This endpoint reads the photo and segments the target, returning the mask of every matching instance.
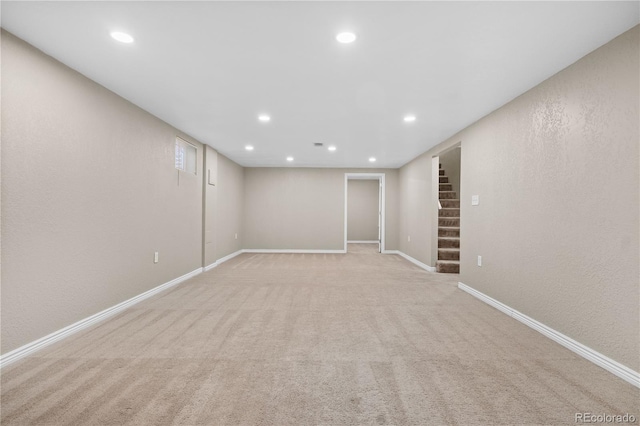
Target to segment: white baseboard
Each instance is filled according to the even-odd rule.
[[[414,264],[430,272],[435,272],[436,268],[423,263],[399,250],[386,250],[385,249],[384,254],[395,254],[399,255]]]
[[[204,268],[199,268],[193,271],[154,288],[118,304],[52,333],[35,341],[31,342],[5,354],[0,357],[0,369],[56,342],[89,327],[114,315],[154,295],[170,288],[180,283],[201,273]]]
[[[350,244],[377,244],[380,242],[376,240],[348,240],[347,243]]]
[[[215,262],[203,268],[204,272],[208,271],[233,258],[243,253],[243,250],[239,250],[235,252],[219,259]]]
[[[619,377],[633,385],[640,388],[640,373],[633,370],[584,345],[563,334],[492,298],[460,282],[458,282],[458,288],[501,311],[558,343],[568,349]]]
[[[343,254],[347,252],[344,250],[321,250],[287,249],[243,249],[242,252],[245,253],[283,253],[306,254]]]

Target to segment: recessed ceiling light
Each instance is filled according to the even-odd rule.
[[[268,115],[264,114],[258,116],[259,121],[264,122],[269,122],[271,119],[272,118]]]
[[[135,39],[130,35],[126,33],[122,32],[115,31],[110,33],[111,37],[116,40],[123,43],[132,43]]]
[[[336,147],[334,146],[330,146],[329,145],[328,150],[334,152],[332,151],[336,151]]]
[[[289,156],[285,159],[289,162],[291,162],[295,159],[291,156]]]
[[[369,160],[369,162],[376,162],[376,158],[374,157],[370,157]]]
[[[250,151],[251,151],[255,148],[254,147],[250,145],[246,145],[248,146],[245,146],[245,150]]]
[[[414,115],[408,115],[403,118],[404,122],[412,122],[416,121],[416,116]]]
[[[350,32],[344,32],[340,33],[336,36],[336,40],[341,43],[346,44],[354,42],[357,38],[355,34]]]

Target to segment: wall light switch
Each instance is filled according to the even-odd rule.
[[[411,240],[409,235],[407,238],[408,242],[412,241]]]
[[[238,235],[236,232],[235,234],[235,238],[237,241],[238,237]]]
[[[479,195],[472,195],[472,205],[479,205]]]
[[[154,263],[158,263],[159,261],[159,252],[155,251],[157,252],[154,252]]]
[[[482,265],[482,256],[478,255],[477,258],[477,264],[480,268]]]

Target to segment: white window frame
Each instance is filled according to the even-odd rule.
[[[176,136],[175,141],[174,164],[176,169],[184,172],[193,174],[197,175],[198,171],[197,158],[197,146],[178,136]],[[187,150],[191,148],[194,150],[195,160],[193,166],[193,170],[187,169]]]

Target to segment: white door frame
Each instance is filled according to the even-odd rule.
[[[347,232],[348,210],[348,180],[378,180],[380,184],[380,197],[379,202],[381,206],[380,215],[380,253],[385,253],[385,224],[386,220],[385,211],[385,173],[345,173],[344,204],[344,251],[347,252]]]

